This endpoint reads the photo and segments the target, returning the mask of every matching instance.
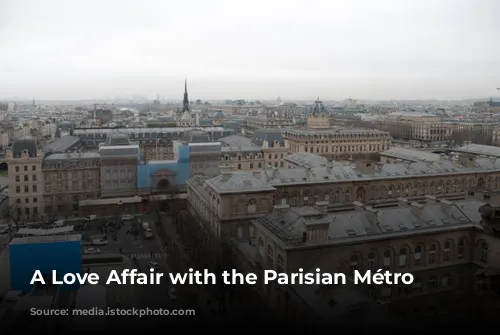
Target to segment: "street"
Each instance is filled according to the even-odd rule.
[[[136,220],[125,221],[123,226],[114,233],[107,233],[107,245],[94,245],[82,246],[82,254],[86,248],[95,248],[100,250],[101,254],[111,254],[122,253],[128,256],[139,272],[145,273],[149,273],[150,269],[148,263],[152,261],[158,263],[159,267],[157,271],[165,274],[162,282],[157,285],[134,285],[135,302],[132,307],[143,309],[166,309],[171,310],[184,308],[176,301],[172,301],[169,297],[168,292],[170,285],[166,279],[169,270],[167,264],[167,255],[162,249],[162,242],[158,237],[154,223],[155,215],[144,215],[140,217],[141,223],[136,222]],[[193,317],[185,316],[144,316],[140,318],[133,318],[134,322],[129,326],[134,329],[142,330],[165,324],[184,326],[186,323],[190,323]],[[131,320],[125,320],[123,316],[116,316],[109,319],[108,324],[113,328],[120,328],[124,323]],[[145,221],[148,223],[153,232],[153,238],[149,239],[145,239],[142,225]],[[102,239],[105,233],[96,231],[97,232],[91,236],[91,239]],[[138,231],[137,235],[131,233],[134,229]],[[116,233],[116,240],[111,236]]]

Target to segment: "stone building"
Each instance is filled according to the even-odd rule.
[[[107,139],[109,140],[105,143],[100,145],[99,150],[101,158],[101,174],[100,178],[101,184],[101,198],[137,196],[137,166],[140,160],[139,145],[130,143],[127,134],[117,133]]]
[[[311,109],[310,113],[307,118],[307,128],[312,129],[326,129],[330,128],[330,117],[328,112],[319,97],[314,103]]]
[[[411,272],[415,278],[412,284],[382,285],[353,285],[347,281],[342,285],[256,284],[253,288],[265,298],[271,308],[297,322],[308,323],[322,322],[327,324],[336,325],[370,320],[382,324],[393,317],[404,325],[408,322],[422,322],[453,319],[459,313],[470,313],[470,305],[457,303],[474,295],[476,271],[500,264],[498,239],[489,232],[479,212],[483,210],[485,204],[476,200],[448,201],[429,196],[426,202],[412,202],[405,198],[399,198],[399,204],[392,208],[378,209],[362,203],[355,203],[355,210],[347,212],[328,212],[324,202],[318,202],[315,206],[291,208],[287,205],[276,205],[274,212],[254,220],[250,240],[242,238],[238,244],[241,259],[248,262],[242,267],[262,275],[264,270],[274,270],[281,273],[314,272],[318,269],[323,273],[341,273],[352,280],[355,269],[363,274],[368,270],[375,271],[379,269],[393,273]],[[428,313],[434,309],[439,309],[439,313]],[[372,319],[375,313],[378,319]]]
[[[388,131],[393,137],[424,141],[443,141],[450,140],[453,132],[453,128],[452,126],[442,122],[442,118],[441,116],[429,113],[413,112],[392,112],[385,117],[378,120],[377,123],[377,128],[384,131]]]
[[[97,153],[61,153],[47,156],[44,160],[42,168],[43,172],[44,192],[43,196],[45,206],[44,210],[45,216],[72,216],[79,211],[79,204],[81,200],[90,199],[96,199],[100,197],[100,155]]]
[[[291,129],[283,131],[283,137],[285,140],[289,153],[306,152],[312,153],[323,156],[331,160],[338,160],[367,158],[381,151],[387,150],[391,147],[392,139],[389,133],[376,130],[360,129],[338,128],[333,128],[326,130],[307,130]]]
[[[43,213],[44,203],[43,192],[43,176],[42,171],[43,153],[37,146],[36,141],[30,137],[24,137],[14,141],[11,149],[7,151],[5,159],[8,165],[9,204],[9,208],[11,219],[16,222],[23,221],[32,221],[38,219]]]
[[[284,167],[284,157],[289,153],[285,143],[284,139],[280,130],[272,129],[258,129],[254,131],[252,138],[235,135],[224,137],[218,140],[223,144],[221,151],[222,159],[221,166],[227,169],[248,171],[257,170],[267,167]]]
[[[207,223],[217,231],[230,236],[236,236],[236,232],[239,227],[248,233],[249,220],[272,211],[274,205],[303,206],[312,206],[318,202],[326,201],[331,208],[341,207],[350,208],[355,201],[376,205],[403,197],[413,200],[422,198],[426,195],[434,195],[441,198],[450,199],[463,198],[477,187],[484,189],[496,189],[500,183],[500,160],[463,155],[456,160],[443,160],[431,163],[424,162],[387,164],[360,161],[352,164],[334,162],[326,165],[301,167],[264,169],[257,171],[238,171],[222,170],[221,175],[214,178],[198,177],[187,182],[187,195],[191,212]]]

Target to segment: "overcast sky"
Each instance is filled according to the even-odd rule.
[[[500,84],[500,1],[496,0],[348,0],[253,0],[249,1],[233,0],[0,0],[0,98],[75,99],[114,97],[118,95],[140,94],[154,98],[157,93],[166,98],[182,98],[184,77],[188,79],[190,97],[204,99],[236,98],[253,99],[314,99],[318,96],[324,99],[409,99],[418,98],[461,99],[495,95]]]

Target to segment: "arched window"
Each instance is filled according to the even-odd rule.
[[[390,250],[386,250],[384,253],[384,269],[389,270],[391,265],[391,254]]]
[[[459,258],[459,259],[463,258],[464,254],[465,247],[465,243],[464,239],[460,239],[459,244],[458,242],[457,254],[457,258]]]
[[[482,242],[480,246],[481,247],[480,252],[480,258],[481,262],[487,263],[488,259],[488,247],[486,243],[484,242]]]
[[[262,238],[259,238],[258,245],[258,252],[261,257],[264,257],[264,242]]]
[[[372,252],[371,251],[368,255],[367,264],[367,269],[371,271],[374,271],[375,269],[375,254]]]
[[[435,264],[436,262],[436,244],[431,244],[429,250],[429,264]]]
[[[442,281],[442,287],[450,287],[452,284],[452,278],[450,274],[449,273],[445,273],[443,276]]]
[[[278,254],[277,261],[277,270],[279,273],[283,273],[284,271],[284,260],[282,255]]]
[[[443,261],[449,261],[450,259],[450,252],[451,244],[449,240],[445,242],[443,252]]]
[[[352,255],[351,257],[350,268],[351,274],[354,275],[354,272],[357,270],[358,266],[358,257],[356,255]]]
[[[406,261],[407,252],[405,248],[403,248],[400,250],[399,259],[399,267],[405,267],[407,259]]]
[[[268,246],[267,259],[268,265],[271,267],[273,267],[274,263],[274,251],[272,246]]]
[[[421,265],[422,255],[422,246],[418,245],[415,247],[414,258],[414,265],[417,266]]]

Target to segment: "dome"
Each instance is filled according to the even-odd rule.
[[[115,133],[111,135],[110,135],[107,142],[108,145],[114,145],[112,146],[121,145],[129,145],[130,143],[129,139],[127,135],[122,133]]]
[[[318,98],[315,102],[311,109],[313,115],[324,114],[328,113],[327,112],[326,109],[321,100]]]
[[[215,120],[223,120],[225,116],[223,112],[222,111],[218,111],[214,113],[212,118]]]

